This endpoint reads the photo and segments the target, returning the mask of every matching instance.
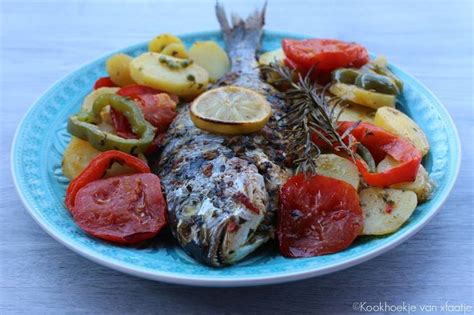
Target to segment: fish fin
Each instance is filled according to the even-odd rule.
[[[216,15],[222,30],[227,52],[235,50],[234,48],[238,45],[244,48],[250,48],[255,51],[259,49],[263,28],[265,21],[265,13],[267,4],[266,0],[262,10],[256,10],[244,20],[235,14],[231,14],[231,24],[229,24],[223,5],[217,1],[215,7]]]

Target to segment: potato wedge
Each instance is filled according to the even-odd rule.
[[[170,56],[177,58],[187,59],[189,56],[183,44],[181,43],[172,43],[168,45],[161,51],[162,54]]]
[[[102,152],[96,149],[88,142],[73,136],[69,144],[64,153],[62,165],[63,174],[71,180],[77,177],[88,165],[95,157]],[[134,171],[128,167],[115,163],[107,170],[105,177],[110,177],[114,176],[134,173]],[[139,158],[146,162],[145,156],[140,153]]]
[[[412,191],[416,193],[418,201],[421,202],[427,200],[430,196],[432,192],[434,187],[433,183],[430,179],[428,173],[422,165],[420,165],[415,181],[411,182],[401,183],[389,186],[392,188]],[[399,162],[392,158],[388,156],[384,160],[380,161],[377,167],[377,172],[382,172],[397,166],[399,165]]]
[[[357,190],[359,185],[359,175],[357,167],[353,163],[346,159],[341,157],[334,154],[321,154],[316,160],[317,168],[317,174],[325,176],[330,177],[344,181],[350,184]]]
[[[393,95],[378,93],[365,90],[354,85],[350,85],[342,83],[334,83],[329,89],[330,92],[335,95],[340,97],[345,100],[361,105],[375,109],[385,106],[391,107],[395,107],[395,103],[396,97]]]
[[[271,63],[281,63],[285,60],[285,55],[282,48],[281,48],[274,50],[263,53],[259,58],[258,61],[260,65],[268,65]]]
[[[405,191],[393,189],[372,188],[363,189],[359,194],[360,202],[364,216],[364,224],[363,235],[383,235],[395,232],[409,219],[417,205],[417,198],[415,193],[411,191]]]
[[[202,41],[200,42],[196,42],[190,47],[189,52],[190,59],[191,59],[199,65],[208,71],[210,81],[214,82],[221,78],[222,76],[230,70],[230,62],[226,52],[216,42],[212,41]]]
[[[421,152],[423,156],[426,155],[429,150],[429,144],[426,136],[420,127],[409,117],[397,109],[389,107],[381,107],[376,112],[374,120],[374,124],[409,141]]]
[[[373,124],[374,120],[375,111],[372,109],[364,106],[353,104],[348,104],[344,109],[342,113],[339,118],[339,121],[360,121],[367,122]]]
[[[168,33],[164,33],[156,37],[149,42],[148,47],[148,48],[150,52],[155,52],[159,53],[163,51],[167,46],[173,43],[175,43],[183,45],[183,42],[179,38],[174,35]]]
[[[129,66],[133,58],[125,54],[116,54],[110,57],[106,62],[106,70],[110,78],[115,84],[119,86],[123,86],[130,85],[135,83],[130,75],[130,71]]]
[[[201,93],[207,89],[209,78],[208,72],[203,68],[189,60],[185,60],[157,53],[149,52],[136,57],[130,64],[131,74],[132,78],[139,84],[151,87],[159,90],[177,95],[186,98],[191,98]]]

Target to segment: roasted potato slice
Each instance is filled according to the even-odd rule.
[[[282,48],[266,52],[261,55],[260,56],[258,61],[260,65],[270,65],[270,63],[282,63],[285,58],[285,55]]]
[[[77,177],[101,151],[96,149],[88,142],[73,136],[69,144],[64,153],[62,165],[63,174],[71,180]],[[105,177],[110,177],[114,176],[134,173],[134,170],[128,167],[115,163],[107,170]],[[140,154],[138,157],[146,162],[144,155]]]
[[[364,224],[363,235],[383,235],[395,232],[409,219],[417,205],[417,198],[415,193],[411,191],[405,191],[394,189],[385,189],[372,187],[363,190],[359,193],[360,203],[363,211],[364,219]]]
[[[221,78],[222,76],[230,70],[230,62],[228,57],[224,49],[219,46],[216,42],[212,41],[202,41],[200,42],[196,42],[190,47],[189,52],[190,59],[191,59],[199,65],[208,71],[210,81],[214,82]]]
[[[187,59],[189,56],[183,44],[181,43],[172,43],[168,45],[161,51],[162,54],[170,56],[177,58]]]
[[[208,71],[191,61],[177,58],[153,52],[148,52],[137,57],[130,63],[131,74],[132,78],[139,84],[151,87],[165,92],[174,94],[186,98],[191,98],[201,93],[207,89],[209,78]]]
[[[106,62],[106,70],[110,78],[115,84],[119,86],[123,86],[130,85],[135,83],[130,75],[130,71],[129,66],[133,58],[125,54],[116,54],[110,57]]]
[[[353,104],[347,104],[339,118],[339,121],[360,121],[367,122],[373,124],[374,120],[375,111],[372,109],[364,106]]]
[[[419,202],[427,200],[430,196],[432,192],[434,187],[433,183],[430,179],[428,173],[422,165],[420,165],[415,181],[412,182],[400,183],[389,186],[392,188],[412,191],[416,193]],[[377,172],[382,172],[397,166],[399,165],[399,162],[388,156],[377,165]]]
[[[317,169],[317,174],[325,176],[330,177],[344,181],[350,184],[357,190],[359,185],[359,175],[357,167],[351,162],[347,159],[341,157],[334,154],[322,154],[316,159]]]
[[[159,53],[163,51],[168,45],[175,43],[183,45],[182,40],[177,37],[174,35],[168,33],[164,33],[156,37],[149,42],[148,47],[149,51],[151,52],[155,52]]]
[[[390,132],[408,140],[410,142],[421,152],[423,156],[426,155],[429,150],[429,144],[426,136],[420,127],[409,117],[397,109],[389,107],[381,107],[376,112],[374,120],[374,124]]]

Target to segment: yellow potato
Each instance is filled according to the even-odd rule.
[[[360,121],[367,122],[373,124],[375,111],[372,109],[364,106],[353,104],[348,104],[344,109],[342,113],[339,118],[339,121]]]
[[[102,152],[96,149],[88,142],[73,136],[69,144],[64,153],[62,165],[63,174],[71,180],[77,177],[89,164],[95,157]],[[115,163],[107,170],[105,177],[110,177],[114,176],[134,173],[134,171],[128,167]],[[145,157],[140,153],[139,158],[146,162]]]
[[[359,194],[360,203],[363,211],[364,219],[364,224],[363,235],[383,235],[394,232],[400,228],[411,216],[417,205],[417,198],[415,193],[411,191],[405,191],[393,189],[385,189],[372,187],[362,190]]]
[[[260,56],[258,61],[260,65],[268,65],[271,63],[281,63],[285,60],[285,55],[282,49],[280,48],[275,50],[266,52],[261,55]]]
[[[184,59],[188,59],[189,55],[185,47],[182,43],[172,43],[168,45],[161,51],[161,54],[167,55],[172,57]]]
[[[224,74],[230,70],[230,62],[228,57],[226,53],[216,42],[212,41],[203,41],[199,42],[196,42],[190,47],[189,52],[190,59],[208,71],[210,81],[214,82],[221,78]]]
[[[85,97],[82,106],[82,110],[85,111],[90,111],[92,108],[94,102],[97,97],[104,94],[115,94],[119,89],[120,88],[110,87],[103,87],[93,91]]]
[[[106,70],[110,78],[116,85],[120,86],[124,86],[134,84],[134,82],[130,75],[129,65],[132,59],[130,56],[123,54],[117,54],[110,57],[106,62]]]
[[[434,188],[433,183],[430,179],[428,174],[423,165],[420,165],[415,181],[395,184],[390,186],[392,188],[412,191],[416,193],[419,202],[427,200],[430,196]],[[380,161],[377,167],[377,172],[382,172],[397,166],[399,165],[399,162],[392,158],[388,156],[384,160]]]
[[[163,51],[169,44],[175,43],[183,45],[182,41],[177,37],[173,35],[168,33],[164,33],[156,37],[152,40],[149,43],[148,47],[150,52],[155,52],[159,53]]]
[[[207,89],[209,78],[207,71],[192,61],[176,58],[158,53],[148,52],[137,57],[130,63],[131,74],[132,78],[139,84],[147,86],[180,96],[186,98],[191,98],[201,93]]]
[[[186,59],[190,57],[189,56],[183,44],[179,43],[172,43],[168,45],[161,51],[162,54],[178,58]]]
[[[396,97],[393,95],[378,93],[365,90],[354,85],[350,85],[342,83],[336,83],[330,86],[329,91],[333,94],[340,97],[345,100],[361,105],[375,109],[379,108],[384,106],[395,107],[395,103]]]
[[[388,131],[408,140],[410,142],[421,152],[423,156],[426,155],[429,150],[429,144],[426,136],[420,127],[409,117],[397,109],[388,107],[381,107],[376,112],[374,120],[374,124]]]
[[[350,184],[357,190],[359,185],[359,173],[357,167],[347,159],[341,157],[334,154],[322,154],[316,159],[317,169],[317,174],[338,179],[346,182]]]

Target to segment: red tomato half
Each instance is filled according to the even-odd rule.
[[[70,209],[76,223],[86,232],[98,238],[121,244],[133,244],[153,237],[166,225],[166,203],[161,191],[160,180],[156,175],[150,173],[132,174],[93,181],[80,189],[75,198],[74,206]]]
[[[290,60],[289,63],[294,64],[299,69],[307,71],[314,66],[318,70],[326,73],[341,67],[360,67],[368,62],[368,52],[364,47],[356,43],[349,43],[338,40],[330,39],[317,39],[297,40],[285,39],[281,42],[286,57]]]
[[[117,93],[118,95],[125,96],[132,98],[140,108],[143,114],[145,119],[157,128],[157,133],[161,133],[166,131],[173,120],[177,115],[175,111],[177,100],[176,96],[165,93],[161,93],[154,89],[148,87],[137,85],[132,85],[121,88]],[[111,119],[117,134],[122,137],[130,139],[134,138],[138,138],[133,132],[129,123],[125,116],[113,109],[110,110]]]
[[[157,133],[165,132],[168,128],[171,123],[177,115],[175,111],[176,103],[168,94],[164,93],[149,95],[143,95],[139,96],[136,100],[143,114],[145,119],[157,128]]]
[[[319,175],[305,177],[302,173],[289,179],[283,186],[280,193],[280,206],[277,227],[277,234],[281,253],[288,257],[311,257],[340,251],[348,247],[361,232],[363,228],[363,218],[357,193],[353,186],[343,181]]]

